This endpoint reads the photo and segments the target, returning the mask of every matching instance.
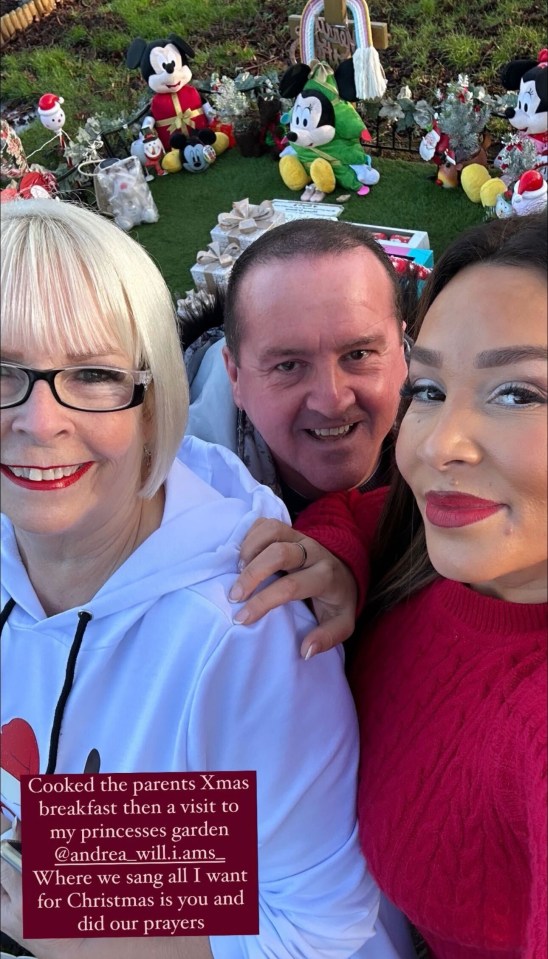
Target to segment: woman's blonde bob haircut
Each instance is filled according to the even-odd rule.
[[[184,434],[188,411],[188,387],[177,329],[177,322],[169,291],[158,269],[143,248],[112,223],[83,207],[50,199],[15,201],[2,206],[1,260],[2,341],[24,352],[28,347],[40,351],[47,357],[59,352],[69,355],[95,355],[119,349],[132,358],[133,369],[150,369],[153,381],[146,394],[142,415],[151,419],[150,467],[140,492],[143,497],[152,497],[165,480]]]

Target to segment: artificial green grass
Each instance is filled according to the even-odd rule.
[[[271,157],[243,158],[235,148],[222,155],[205,173],[191,174],[185,171],[156,179],[150,186],[160,214],[158,224],[138,226],[132,233],[157,262],[176,300],[194,286],[189,270],[195,261],[197,251],[206,247],[219,213],[228,211],[233,201],[248,197],[253,204],[265,199],[299,199],[299,194],[286,189],[280,177],[277,164]],[[446,190],[435,185],[430,178],[435,170],[433,164],[374,158],[374,166],[381,172],[381,180],[364,198],[354,195],[345,203],[341,220],[428,231],[436,259],[454,237],[466,227],[483,219],[483,207],[470,202],[460,187],[454,190]],[[344,190],[337,190],[323,202],[333,202]]]

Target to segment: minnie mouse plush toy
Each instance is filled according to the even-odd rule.
[[[203,101],[198,91],[190,83],[192,75],[187,61],[195,55],[193,50],[182,38],[170,33],[167,38],[149,42],[137,37],[129,47],[126,58],[126,65],[131,69],[139,67],[143,78],[154,93],[151,103],[151,112],[163,149],[169,152],[171,135],[177,130],[189,137],[192,133],[209,127],[209,121],[214,115],[212,107]],[[218,132],[214,146],[216,154],[223,152],[228,147],[228,136]]]
[[[537,154],[537,160],[534,167],[548,180],[548,49],[543,49],[536,60],[515,60],[506,65],[501,74],[502,85],[508,90],[519,90],[516,107],[506,109],[505,115],[522,140],[526,139],[534,144]],[[508,151],[516,148],[516,144],[511,144],[503,149],[496,158],[495,165],[503,175],[508,166]]]

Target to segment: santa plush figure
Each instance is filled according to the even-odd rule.
[[[68,139],[63,130],[65,122],[65,114],[62,105],[65,100],[61,97],[51,93],[45,93],[41,97],[38,103],[38,116],[43,126],[57,135],[61,149],[64,150],[68,142]]]
[[[450,144],[448,135],[441,132],[436,121],[434,121],[431,129],[423,137],[419,146],[419,153],[422,159],[426,162],[433,161],[439,168],[445,161],[445,156],[449,148]]]

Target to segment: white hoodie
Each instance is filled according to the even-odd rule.
[[[357,841],[355,818],[357,731],[353,706],[344,676],[340,649],[304,662],[299,655],[300,643],[313,624],[305,605],[295,603],[276,610],[251,628],[232,625],[236,608],[226,597],[237,571],[239,545],[251,524],[259,515],[286,519],[285,509],[269,490],[257,484],[231,452],[188,437],[166,481],[166,503],[161,526],[113,574],[86,607],[92,617],[86,627],[62,721],[55,773],[82,773],[91,749],[99,751],[102,772],[257,770],[260,935],[209,939],[215,959],[351,957],[373,932],[379,892],[366,870]],[[2,516],[2,610],[10,598],[16,602],[7,619],[2,635],[2,804],[17,814],[20,773],[46,771],[54,713],[79,620],[77,608],[46,617],[23,567],[10,521]]]

